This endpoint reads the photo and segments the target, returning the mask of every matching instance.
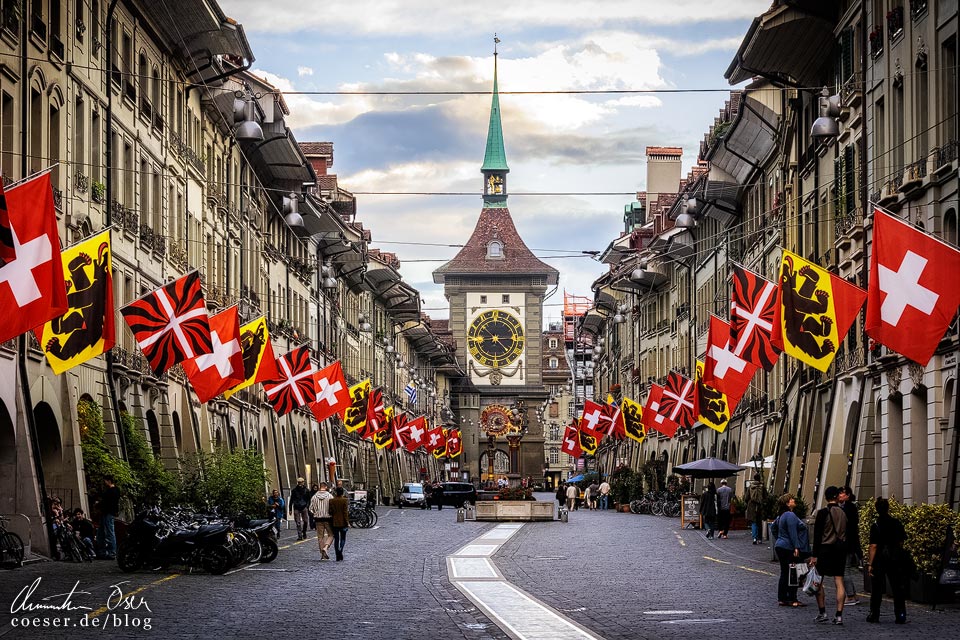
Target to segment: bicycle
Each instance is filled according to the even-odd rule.
[[[4,523],[10,521],[8,517],[0,516],[0,566],[7,568],[15,568],[22,567],[25,547],[22,540],[19,535],[6,529]]]

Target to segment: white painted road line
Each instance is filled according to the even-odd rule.
[[[643,615],[679,615],[692,614],[693,612],[689,610],[657,610],[655,611],[645,611]]]
[[[448,576],[451,582],[455,586],[488,617],[514,640],[600,640],[600,637],[505,580],[490,558],[501,546],[524,525],[511,523],[498,525],[448,557]]]

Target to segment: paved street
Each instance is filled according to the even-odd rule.
[[[279,560],[219,577],[202,574],[150,573],[124,574],[108,561],[82,565],[47,562],[0,574],[0,636],[15,638],[91,637],[95,634],[138,639],[150,634],[166,638],[255,637],[263,634],[355,638],[504,638],[508,637],[447,579],[446,558],[481,536],[495,536],[493,523],[455,523],[455,510],[429,511],[382,508],[378,529],[349,531],[346,562],[319,562],[315,539],[297,543],[292,531],[284,531]],[[776,565],[768,561],[769,549],[751,546],[745,532],[733,532],[729,540],[707,542],[697,531],[679,531],[677,520],[620,513],[579,511],[570,514],[570,523],[527,523],[505,539],[491,558],[504,579],[596,636],[606,638],[681,638],[720,634],[743,638],[766,638],[811,633],[857,638],[949,637],[960,623],[960,607],[932,613],[927,607],[910,606],[907,627],[893,626],[888,607],[882,625],[867,625],[865,605],[848,609],[844,629],[814,628],[815,606],[794,610],[775,606]],[[38,577],[43,577],[30,601],[68,592],[79,581],[73,605],[90,606],[99,621],[113,624],[115,615],[150,619],[151,631],[127,627],[102,630],[89,628],[22,630],[10,626],[10,605],[18,591]],[[103,606],[112,585],[125,580],[122,590],[138,604],[141,597],[150,609],[104,611]],[[70,614],[45,611],[31,615],[50,618]],[[63,596],[48,601],[63,603]]]

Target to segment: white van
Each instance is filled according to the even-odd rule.
[[[398,497],[397,504],[400,509],[406,506],[417,506],[424,509],[426,505],[423,485],[420,483],[406,483],[401,488]]]

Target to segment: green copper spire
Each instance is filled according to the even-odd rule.
[[[497,77],[497,54],[495,50],[494,57],[494,73],[493,92],[489,124],[484,161],[481,170],[485,172],[490,171],[510,172],[506,162],[500,113]],[[500,42],[496,38],[494,42]]]

